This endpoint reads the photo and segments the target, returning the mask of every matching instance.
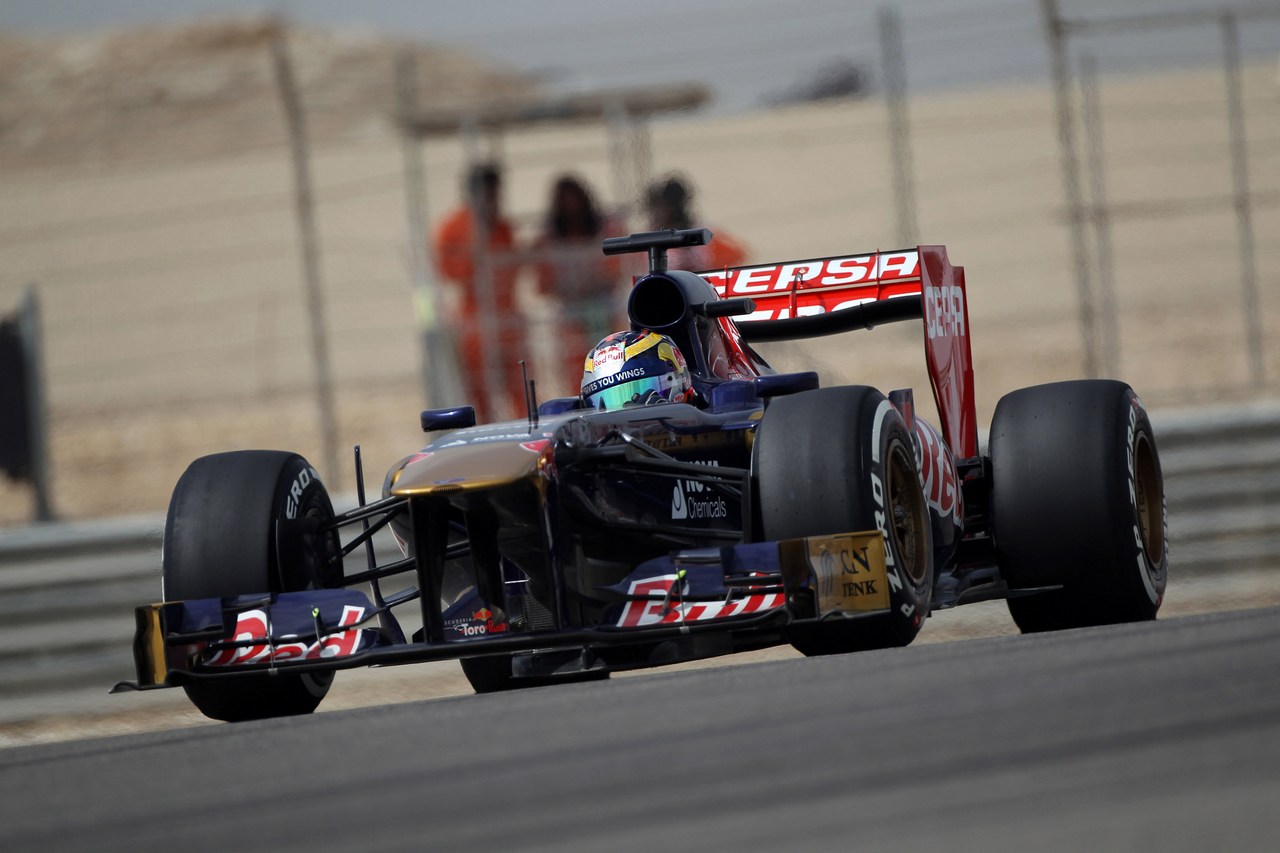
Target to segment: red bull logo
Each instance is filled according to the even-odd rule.
[[[450,623],[448,627],[464,637],[474,637],[508,632],[509,625],[505,618],[496,619],[492,610],[485,606],[471,613],[470,618]]]
[[[255,664],[300,659],[314,660],[349,656],[360,650],[362,630],[355,627],[325,635],[314,642],[270,642],[266,639],[270,634],[268,616],[264,610],[256,609],[239,613],[232,639],[239,642],[255,641],[255,644],[222,649],[210,654],[204,662],[208,666],[231,666],[243,664]],[[338,627],[355,626],[364,618],[364,608],[348,605],[343,608]]]

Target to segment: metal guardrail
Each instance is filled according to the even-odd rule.
[[[99,709],[111,701],[104,693],[113,682],[132,675],[133,606],[159,599],[162,515],[71,523],[56,523],[0,532],[0,723],[66,711],[66,701]],[[1170,523],[1171,578],[1211,577],[1269,568],[1280,558],[1280,403],[1208,411],[1155,413],[1153,419],[1164,470]]]
[[[1280,556],[1280,404],[1262,404],[1215,410],[1201,410],[1191,414],[1153,419],[1165,478],[1173,572],[1210,573],[1270,568]]]

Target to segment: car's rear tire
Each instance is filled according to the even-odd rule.
[[[890,612],[854,620],[835,619],[814,623],[796,623],[788,628],[788,640],[803,654],[813,656],[907,645],[915,638],[929,610],[934,575],[930,518],[921,487],[910,433],[897,410],[873,387],[853,386],[819,389],[772,400],[754,439],[752,470],[757,489],[759,539],[776,540],[881,529],[898,583],[891,583]]]
[[[302,456],[280,451],[251,450],[217,454],[195,459],[180,478],[171,498],[165,529],[163,565],[163,597],[169,601],[291,591],[336,585],[342,575],[337,532],[320,530],[335,517],[329,497],[317,473]],[[188,697],[200,711],[211,718],[230,722],[311,713],[327,692],[334,676],[330,673],[256,675],[183,685]]]
[[[990,436],[993,536],[1001,571],[1012,589],[1061,585],[1061,590],[1008,599],[1009,612],[1024,633],[1154,619],[1163,599],[1167,578],[1166,520],[1162,474],[1151,423],[1139,399],[1126,383],[1108,380],[1082,380],[1024,388],[1002,397],[993,418]]]

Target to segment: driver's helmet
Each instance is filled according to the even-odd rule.
[[[581,386],[582,397],[592,407],[603,410],[615,410],[624,406],[666,402],[685,402],[693,397],[691,376],[683,356],[671,337],[647,330],[619,332],[606,337],[595,346],[586,358]]]

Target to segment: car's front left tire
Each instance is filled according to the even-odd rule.
[[[191,463],[175,486],[166,521],[163,562],[163,599],[169,601],[284,592],[337,585],[342,575],[338,534],[327,526],[335,519],[330,499],[315,469],[300,455],[280,451],[250,450],[204,456]],[[254,674],[186,684],[183,688],[194,705],[209,718],[232,722],[314,712],[333,682],[332,672],[291,674]]]

